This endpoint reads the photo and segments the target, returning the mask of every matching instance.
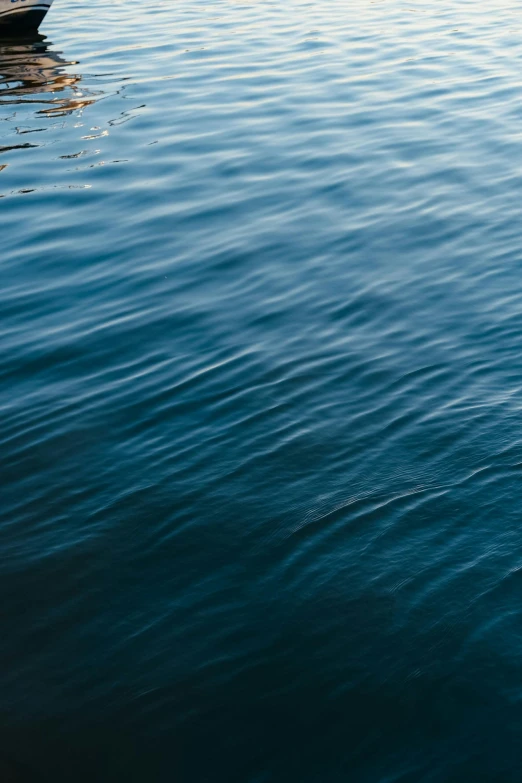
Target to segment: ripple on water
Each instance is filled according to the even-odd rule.
[[[520,672],[520,574],[519,495],[522,446],[520,191],[520,39],[517,3],[502,0],[493,14],[470,2],[426,4],[311,2],[240,4],[226,0],[133,5],[95,1],[53,5],[40,37],[0,43],[0,313],[0,460],[3,488],[0,528],[6,633],[0,651],[0,719],[10,764],[29,780],[37,769],[55,779],[233,781],[490,781],[512,783],[519,779]]]

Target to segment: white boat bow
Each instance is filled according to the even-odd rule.
[[[52,4],[53,0],[0,0],[0,36],[5,32],[24,32],[37,30]]]

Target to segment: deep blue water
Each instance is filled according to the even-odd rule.
[[[37,39],[0,43],[0,447],[1,485],[0,753],[6,781],[241,783],[520,783],[522,752],[522,2],[501,0],[493,6],[461,0],[406,1],[154,0],[57,0]]]

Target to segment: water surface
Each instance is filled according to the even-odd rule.
[[[492,9],[462,0],[250,3],[231,0],[76,2],[57,1],[37,37],[0,44],[0,411],[2,632],[0,646],[0,741],[3,757],[23,781],[176,781],[180,783],[406,783],[519,782],[522,721],[522,539],[520,506],[522,470],[522,6],[513,0],[502,0]]]

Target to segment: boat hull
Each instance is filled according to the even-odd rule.
[[[7,34],[18,34],[37,30],[47,13],[53,1],[37,2],[33,0],[0,0],[0,36]]]

